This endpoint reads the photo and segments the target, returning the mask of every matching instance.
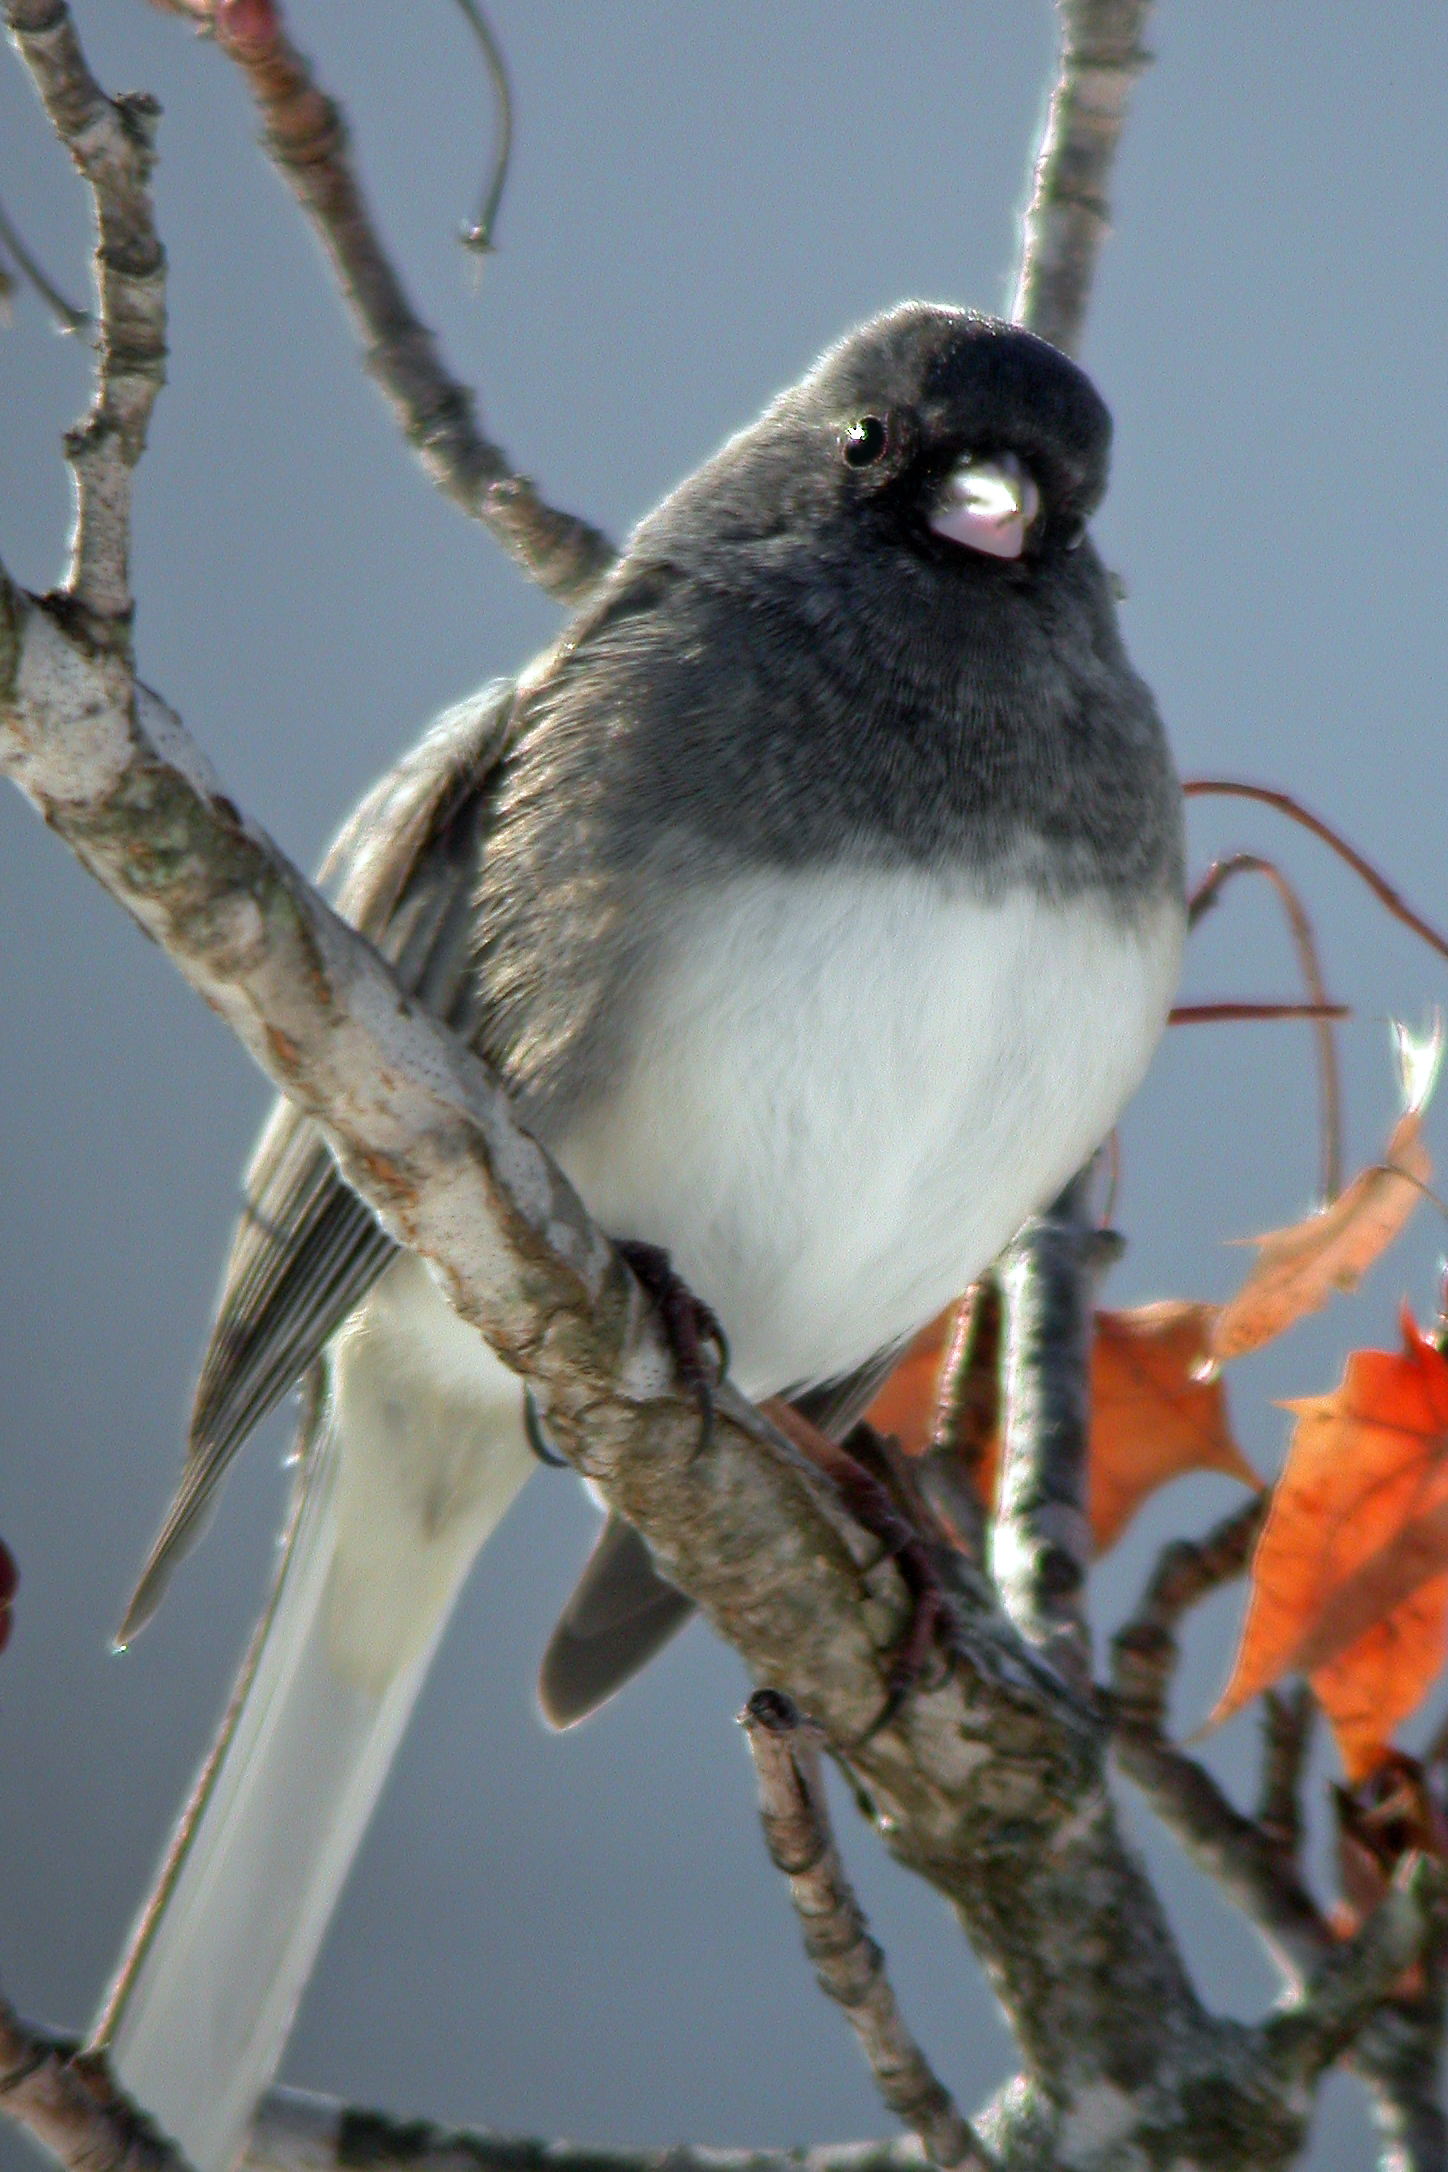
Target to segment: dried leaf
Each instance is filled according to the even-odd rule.
[[[1089,1509],[1096,1554],[1103,1554],[1114,1544],[1145,1499],[1162,1485],[1192,1470],[1219,1470],[1260,1491],[1261,1481],[1232,1438],[1224,1386],[1219,1376],[1207,1374],[1207,1355],[1215,1308],[1199,1304],[1168,1301],[1124,1312],[1097,1312],[1092,1372],[1093,1413],[1089,1481]]]
[[[1239,1357],[1272,1340],[1306,1313],[1324,1306],[1335,1290],[1351,1290],[1405,1227],[1432,1176],[1432,1164],[1422,1137],[1422,1115],[1435,1083],[1444,1048],[1442,1021],[1436,1017],[1430,1035],[1418,1041],[1401,1026],[1394,1027],[1406,1110],[1390,1136],[1382,1165],[1364,1170],[1331,1206],[1295,1225],[1252,1238],[1260,1257],[1240,1290],[1218,1313],[1210,1348],[1218,1361]]]
[[[930,1442],[941,1374],[961,1307],[958,1303],[946,1309],[917,1336],[904,1353],[864,1415],[877,1432],[897,1438],[907,1455],[922,1455]]]
[[[1092,1360],[1093,1413],[1088,1494],[1094,1549],[1099,1556],[1113,1546],[1147,1496],[1173,1479],[1197,1468],[1221,1471],[1256,1489],[1261,1482],[1232,1439],[1223,1384],[1206,1374],[1213,1307],[1171,1301],[1124,1312],[1098,1312]],[[957,1312],[954,1308],[926,1329],[904,1356],[867,1414],[871,1425],[898,1438],[909,1453],[921,1453],[931,1437],[935,1402]],[[1000,1442],[993,1439],[981,1459],[976,1477],[988,1506],[994,1506]]]
[[[1404,1314],[1402,1353],[1355,1352],[1335,1393],[1293,1403],[1299,1421],[1254,1560],[1247,1616],[1232,1677],[1209,1723],[1219,1722],[1285,1673],[1307,1673],[1333,1725],[1350,1778],[1358,1779],[1381,1761],[1394,1727],[1417,1706],[1442,1664],[1448,1628],[1448,1362]]]

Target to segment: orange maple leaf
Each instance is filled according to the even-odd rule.
[[[1224,1386],[1219,1377],[1206,1377],[1213,1307],[1172,1301],[1121,1312],[1097,1312],[1092,1357],[1092,1423],[1087,1501],[1095,1554],[1103,1554],[1117,1541],[1144,1500],[1162,1485],[1194,1469],[1217,1469],[1257,1489],[1261,1482],[1232,1439]],[[920,1454],[929,1443],[942,1372],[957,1314],[954,1307],[916,1338],[866,1415],[878,1431],[895,1434],[909,1453]],[[976,1476],[988,1505],[995,1504],[1000,1442],[994,1438],[981,1459]]]
[[[1122,1312],[1098,1311],[1092,1365],[1092,1420],[1088,1500],[1095,1552],[1102,1555],[1115,1543],[1146,1498],[1165,1483],[1192,1470],[1218,1470],[1260,1491],[1261,1481],[1232,1438],[1223,1381],[1206,1367],[1215,1307],[1172,1300]]]
[[[867,1421],[877,1432],[897,1438],[905,1452],[913,1457],[924,1453],[930,1441],[943,1368],[961,1306],[957,1304],[947,1308],[912,1340],[865,1413]]]
[[[1294,1225],[1251,1238],[1260,1255],[1242,1287],[1218,1314],[1211,1335],[1211,1355],[1218,1360],[1236,1359],[1273,1339],[1309,1311],[1323,1308],[1335,1291],[1350,1291],[1405,1227],[1432,1176],[1432,1162],[1422,1138],[1422,1116],[1433,1088],[1443,1052],[1443,1025],[1436,1018],[1431,1035],[1422,1042],[1396,1027],[1405,1110],[1390,1136],[1382,1163],[1362,1171],[1332,1205]]]
[[[1383,1760],[1393,1730],[1419,1703],[1443,1663],[1448,1635],[1448,1362],[1404,1311],[1402,1351],[1353,1353],[1334,1394],[1289,1403],[1298,1420],[1268,1520],[1254,1556],[1248,1612],[1231,1678],[1208,1724],[1216,1724],[1286,1673],[1307,1673],[1334,1729],[1350,1780],[1357,1782]]]

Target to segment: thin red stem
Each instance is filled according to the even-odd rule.
[[[1234,797],[1254,801],[1273,808],[1292,819],[1323,841],[1362,879],[1391,914],[1407,926],[1441,956],[1448,960],[1448,940],[1410,908],[1394,887],[1337,832],[1285,791],[1229,779],[1190,779],[1181,786],[1185,797],[1210,795]]]
[[[1240,873],[1260,874],[1272,884],[1289,922],[1307,997],[1318,1007],[1329,1003],[1310,919],[1295,889],[1274,863],[1256,854],[1241,852],[1212,864],[1188,902],[1189,925],[1193,927],[1215,903],[1228,882]],[[1321,1120],[1322,1188],[1325,1201],[1330,1204],[1340,1191],[1342,1171],[1342,1131],[1339,1069],[1332,1021],[1325,1013],[1316,1019]]]
[[[1351,1016],[1350,1006],[1333,1003],[1223,1001],[1175,1006],[1169,1014],[1168,1023],[1174,1025],[1239,1021],[1302,1020],[1345,1020]]]

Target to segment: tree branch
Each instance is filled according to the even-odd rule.
[[[674,2145],[665,2150],[618,2150],[443,2129],[421,2120],[403,2121],[293,2090],[275,2089],[265,2098],[237,2172],[920,2172],[920,2150],[913,2136],[802,2149],[754,2150]]]
[[[1448,2124],[1439,2095],[1445,2015],[1448,2011],[1448,1924],[1441,1910],[1433,1920],[1419,1964],[1421,1987],[1406,1993],[1401,1988],[1374,2013],[1354,2049],[1351,2063],[1371,2091],[1375,2124],[1382,2142],[1381,2172],[1448,2172]]]
[[[1177,1541],[1165,1548],[1137,1610],[1112,1641],[1116,1761],[1191,1857],[1225,1889],[1265,1938],[1290,1980],[1301,1981],[1333,1952],[1335,1941],[1276,1833],[1237,1810],[1203,1766],[1170,1743],[1166,1731],[1169,1690],[1179,1654],[1174,1631],[1182,1616],[1211,1592],[1243,1572],[1266,1515],[1270,1496],[1264,1493],[1234,1512],[1201,1541]]]
[[[1139,41],[1151,0],[1058,0],[1062,38],[1062,61],[1034,171],[1032,196],[1024,218],[1022,260],[1013,309],[1014,317],[1071,355],[1078,351],[1097,260],[1110,226],[1109,192],[1112,170],[1132,85],[1149,59]]]
[[[792,1898],[821,1989],[847,2012],[886,2105],[911,2127],[935,2165],[989,2172],[992,2163],[906,2028],[887,1977],[883,1952],[872,1939],[835,1847],[820,1769],[820,1734],[780,1692],[763,1690],[752,1696],[741,1717],[758,1775],[762,1824],[771,1860],[789,1879]]]
[[[1366,2028],[1403,1975],[1419,1959],[1435,1916],[1441,1913],[1444,1894],[1444,1868],[1427,1856],[1411,1853],[1401,1860],[1386,1896],[1355,1937],[1336,1946],[1317,1967],[1299,2001],[1264,2024],[1261,2032],[1266,2056],[1288,2080],[1311,2084]]]
[[[1078,1689],[1091,1683],[1091,1655],[1085,1591],[1092,1546],[1085,1491],[1090,1422],[1091,1268],[1101,1249],[1088,1220],[1088,1179],[1083,1172],[1048,1210],[1030,1221],[1005,1255],[1001,1277],[1006,1306],[1002,1464],[992,1550],[993,1571],[1007,1611],[1030,1642]]]
[[[1023,1631],[1075,1685],[1089,1684],[1092,1664],[1084,1593],[1091,1548],[1085,1501],[1091,1321],[1091,1256],[1084,1173],[1016,1239],[1006,1262],[1005,1431],[993,1561],[1008,1611]],[[1138,42],[1149,0],[1057,0],[1062,33],[1059,69],[1034,170],[1033,195],[1022,226],[1022,253],[1013,317],[1070,354],[1078,347],[1097,258],[1107,229],[1107,190],[1132,82],[1145,61]]]
[[[665,2151],[616,2150],[444,2129],[425,2121],[400,2119],[309,2093],[276,2087],[263,2098],[237,2172],[919,2172],[920,2149],[914,2137],[843,2144],[809,2150],[760,2150],[672,2147]],[[0,1998],[0,2109],[71,2172],[188,2172],[186,2161],[109,2078],[103,2057],[78,2052],[75,2042],[20,2020]]]
[[[144,93],[109,100],[91,77],[65,8],[56,0],[9,0],[8,24],[55,130],[90,187],[99,227],[95,264],[99,298],[99,367],[94,402],[86,421],[67,435],[66,446],[76,485],[76,519],[67,587],[92,643],[129,661],[133,604],[129,578],[131,475],[144,449],[150,414],[165,377],[165,266],[149,192],[157,105]]]
[[[179,10],[214,27],[218,44],[242,70],[264,123],[264,147],[312,223],[364,345],[366,366],[390,403],[400,426],[434,483],[466,513],[482,522],[529,576],[561,602],[577,604],[596,586],[617,555],[609,539],[584,519],[551,506],[477,425],[472,391],[448,374],[429,330],[420,322],[381,243],[351,161],[345,119],[287,35],[280,0],[180,0]]]

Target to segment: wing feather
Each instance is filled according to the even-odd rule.
[[[227,1467],[247,1436],[303,1378],[398,1249],[340,1177],[316,1127],[283,1100],[272,1111],[244,1179],[244,1201],[193,1406],[186,1463],[178,1490],[146,1563],[116,1641],[126,1643],[154,1613],[176,1564],[205,1528]],[[322,880],[334,887],[338,913],[372,939],[408,989],[460,1034],[472,1040],[480,1022],[471,948],[471,905],[486,821],[485,782],[511,745],[515,704],[511,685],[502,683],[447,714],[417,747],[367,795],[323,863]]]

